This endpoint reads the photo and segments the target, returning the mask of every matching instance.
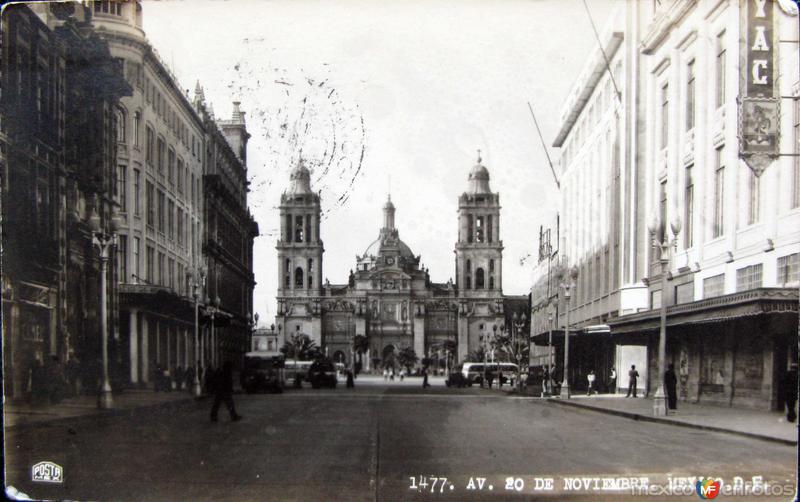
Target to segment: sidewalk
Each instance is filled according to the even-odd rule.
[[[734,434],[790,445],[797,445],[798,435],[797,423],[787,422],[784,413],[717,406],[705,404],[697,404],[679,401],[677,412],[666,416],[653,416],[653,398],[626,398],[622,395],[573,396],[568,401],[557,398],[548,398],[551,402],[634,419]]]
[[[44,423],[62,419],[98,415],[111,415],[139,408],[169,403],[187,401],[194,398],[188,391],[158,392],[147,389],[130,389],[114,396],[114,408],[107,410],[97,408],[97,396],[80,396],[65,399],[58,404],[52,404],[33,406],[27,403],[11,403],[7,401],[4,404],[4,428]]]

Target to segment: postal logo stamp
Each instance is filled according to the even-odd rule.
[[[46,461],[42,461],[32,466],[32,481],[37,482],[59,483],[63,483],[63,468],[54,462]]]

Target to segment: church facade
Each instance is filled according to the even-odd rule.
[[[504,299],[502,291],[502,242],[500,238],[500,195],[490,190],[488,169],[479,161],[470,171],[467,190],[459,197],[458,240],[454,247],[456,284],[431,282],[428,269],[420,266],[421,260],[400,237],[399,229],[395,225],[395,208],[390,196],[383,207],[383,224],[376,239],[358,255],[347,284],[322,283],[324,246],[320,236],[321,199],[311,188],[309,171],[300,162],[290,175],[290,187],[282,194],[280,206],[281,235],[276,247],[279,271],[276,324],[280,339],[287,341],[300,335],[308,335],[334,360],[351,364],[355,356],[353,345],[356,336],[364,336],[368,342],[368,356],[361,358],[365,369],[379,367],[402,348],[412,347],[418,357],[444,357],[447,346],[460,362],[504,325]]]

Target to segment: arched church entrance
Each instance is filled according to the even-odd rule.
[[[382,352],[382,364],[384,368],[393,368],[396,366],[395,345],[390,344],[385,346]]]

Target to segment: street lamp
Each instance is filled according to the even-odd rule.
[[[523,330],[527,319],[524,313],[518,317],[516,312],[514,312],[512,320],[513,332],[512,331],[513,341],[512,343],[514,348],[517,365],[517,386],[520,392],[522,388],[521,373],[521,366],[520,368],[522,357],[521,350],[519,344],[520,341],[519,332]]]
[[[207,312],[209,312],[211,317],[210,340],[209,338],[210,348],[210,356],[212,365],[215,367],[219,366],[218,361],[217,347],[215,329],[215,315],[220,312],[221,299],[216,295],[211,306],[207,307]]]
[[[667,303],[666,299],[667,279],[670,261],[670,252],[677,244],[677,238],[682,226],[681,221],[677,216],[669,223],[673,234],[673,240],[669,239],[665,228],[660,238],[658,234],[662,224],[658,216],[654,214],[648,227],[652,240],[652,245],[661,266],[661,290],[659,344],[658,349],[658,365],[655,381],[656,389],[653,406],[653,414],[657,416],[668,415],[663,384],[663,377],[666,360],[666,333]]]
[[[108,315],[107,280],[109,253],[117,244],[117,237],[116,230],[119,225],[118,216],[114,215],[111,220],[109,233],[103,230],[100,217],[96,208],[89,220],[89,225],[92,232],[92,243],[99,249],[101,283],[100,288],[100,315],[102,352],[102,363],[103,369],[102,382],[98,404],[99,408],[108,409],[113,407],[113,396],[109,378],[108,357]]]
[[[198,267],[197,271],[193,274],[191,271],[187,273],[191,282],[192,290],[192,294],[194,302],[194,358],[198,366],[194,371],[193,394],[197,397],[202,396],[202,387],[200,381],[200,374],[202,367],[199,349],[199,310],[200,288],[204,287],[205,279],[205,271],[202,267]]]
[[[570,326],[569,321],[571,290],[575,285],[575,281],[578,276],[578,268],[574,265],[568,272],[569,279],[561,285],[564,287],[565,309],[565,330],[563,376],[563,381],[559,396],[563,399],[570,399],[569,378],[569,332]]]
[[[547,308],[548,330],[548,367],[546,385],[546,390],[545,394],[548,396],[552,394],[553,378],[553,363],[552,338],[552,328],[554,317],[554,308],[551,300],[549,298]]]

